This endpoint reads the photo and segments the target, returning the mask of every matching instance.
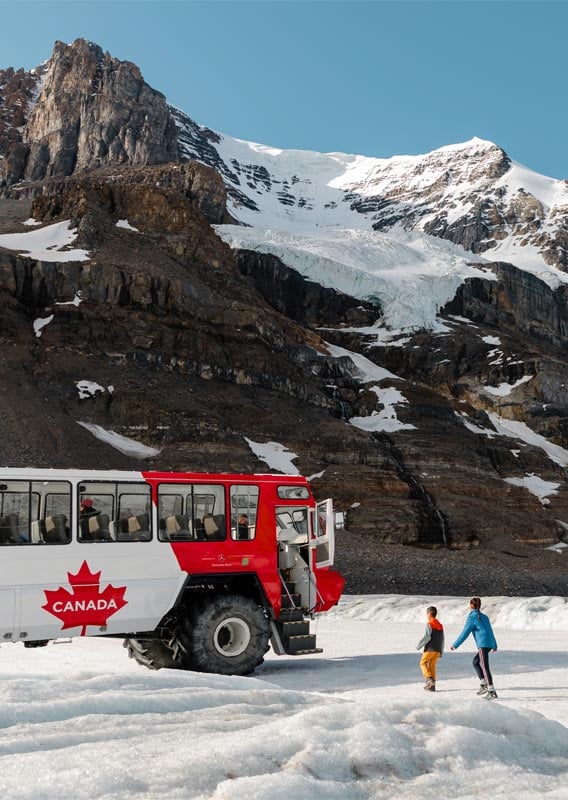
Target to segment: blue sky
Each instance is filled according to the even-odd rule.
[[[92,0],[0,0],[0,66],[24,66],[27,70],[49,56],[55,39],[69,42],[80,36],[95,41],[117,58],[135,61],[147,81],[199,122],[227,134],[279,147],[348,152],[382,157],[423,152],[476,136],[498,142],[514,159],[546,175],[568,179],[566,79],[566,32],[568,28],[568,3],[558,0],[398,0],[394,1],[274,0],[144,1]]]

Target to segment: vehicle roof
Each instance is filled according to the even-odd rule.
[[[93,479],[108,480],[114,477],[118,480],[169,480],[173,481],[177,479],[190,480],[215,480],[243,482],[254,480],[269,483],[284,483],[309,484],[305,476],[268,473],[218,473],[196,472],[142,471],[70,469],[65,469],[22,467],[0,467],[0,478],[18,480],[16,479],[75,480],[84,480]]]

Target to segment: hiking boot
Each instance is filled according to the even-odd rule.
[[[428,679],[425,684],[424,689],[427,691],[435,691],[435,681],[431,679]]]
[[[486,694],[485,695],[485,699],[489,700],[496,699],[498,696],[495,690],[493,689],[488,689]]]
[[[482,683],[481,682],[479,690],[477,691],[477,695],[481,696],[486,694],[488,692],[488,688],[486,684]]]

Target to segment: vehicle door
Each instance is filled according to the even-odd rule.
[[[310,543],[315,552],[314,557],[316,567],[324,567],[331,566],[334,560],[335,540],[334,520],[333,503],[332,499],[327,499],[316,504],[314,517],[313,536]]]

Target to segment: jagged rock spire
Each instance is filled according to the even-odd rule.
[[[21,140],[7,145],[2,168],[4,182],[10,184],[20,180],[38,180],[55,175],[66,176],[83,169],[130,164],[160,164],[177,159],[177,139],[176,128],[164,96],[150,87],[144,80],[138,67],[127,61],[121,61],[103,52],[99,45],[78,38],[71,45],[56,41],[37,99],[21,131]]]

